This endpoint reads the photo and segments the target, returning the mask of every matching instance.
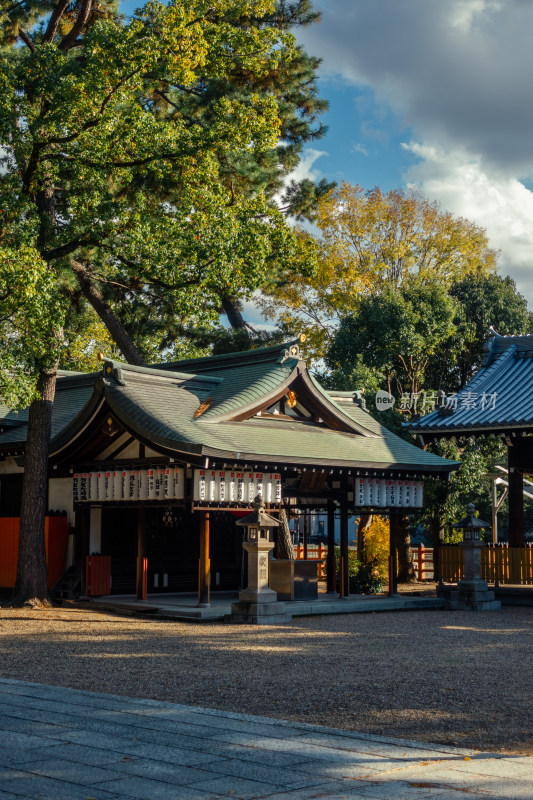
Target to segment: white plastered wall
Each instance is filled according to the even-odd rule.
[[[14,458],[8,456],[4,461],[0,461],[0,474],[23,474],[23,468],[17,465]]]
[[[48,510],[59,511],[67,511],[68,525],[73,527],[75,523],[75,515],[73,507],[73,496],[72,477],[65,478],[53,478],[49,480],[48,497]]]

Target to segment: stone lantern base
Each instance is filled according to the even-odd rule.
[[[486,582],[481,579],[481,551],[484,546],[482,540],[482,531],[490,528],[489,524],[482,521],[476,515],[474,504],[469,503],[467,507],[468,516],[453,526],[456,530],[463,530],[464,535],[462,544],[464,568],[463,573],[463,578],[456,587],[437,587],[438,596],[446,598],[446,609],[453,609],[483,611],[499,610],[502,602],[495,600],[495,593],[489,590]]]
[[[467,610],[482,611],[499,610],[501,607],[501,602],[495,599],[495,595],[494,591],[489,590],[486,582],[478,578],[479,579],[464,580],[460,581],[456,587],[437,587],[437,596],[446,598],[446,608],[452,610]]]
[[[257,625],[264,624],[283,624],[291,622],[292,614],[286,610],[285,603],[277,601],[277,593],[269,589],[258,592],[247,590],[239,592],[239,602],[231,604],[231,614],[225,616],[225,621],[232,624],[253,624]]]

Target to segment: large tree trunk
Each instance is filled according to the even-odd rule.
[[[279,518],[280,525],[278,529],[277,548],[277,557],[280,559],[294,559],[294,555],[287,514],[286,510],[283,507],[280,511]]]
[[[25,454],[17,570],[14,601],[18,605],[27,604],[38,605],[49,604],[44,529],[48,480],[48,456],[53,404],[56,384],[56,368],[41,372],[37,386],[40,397],[32,402],[29,411],[29,418]]]
[[[223,296],[221,299],[223,310],[227,317],[232,329],[242,331],[249,337],[249,333],[237,301],[227,296]]]
[[[396,544],[398,556],[398,581],[402,583],[412,583],[416,582],[415,572],[413,562],[413,556],[411,546],[411,537],[409,519],[408,515],[402,515],[400,519]]]
[[[372,515],[364,514],[359,517],[357,529],[357,560],[364,565],[367,563],[367,535],[372,522]]]
[[[93,284],[85,267],[73,259],[71,263],[72,269],[78,280],[82,293],[101,319],[128,363],[140,366],[144,365],[144,360],[132,341],[124,326],[116,316],[101,294]]]

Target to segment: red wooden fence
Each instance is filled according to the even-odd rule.
[[[422,544],[417,547],[412,547],[413,561],[413,565],[417,580],[434,580],[434,571],[433,548],[427,548]]]
[[[325,568],[323,559],[327,556],[328,547],[321,544],[319,545],[308,545],[307,550],[307,560],[318,561],[318,578],[320,579],[325,578]],[[298,545],[294,547],[295,559],[304,559],[304,549],[303,545]]]

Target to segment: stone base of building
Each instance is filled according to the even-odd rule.
[[[495,592],[488,589],[488,585],[484,581],[478,580],[476,581],[462,581],[455,587],[437,587],[437,595],[444,598],[446,602],[445,608],[449,610],[463,610],[488,611],[499,610],[501,607],[501,602],[495,599]]]
[[[225,616],[224,621],[233,624],[241,624],[268,625],[283,624],[291,622],[292,618],[292,614],[286,610],[285,604],[269,597],[263,598],[242,599],[242,595],[246,592],[242,592],[240,601],[231,605],[231,614]],[[276,597],[275,593],[272,594]]]

